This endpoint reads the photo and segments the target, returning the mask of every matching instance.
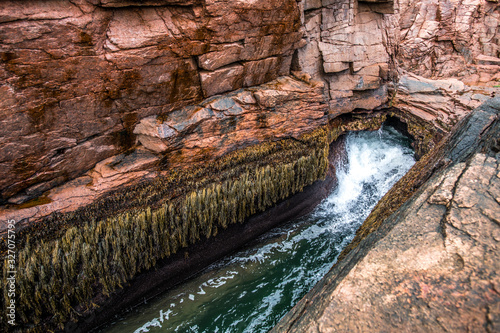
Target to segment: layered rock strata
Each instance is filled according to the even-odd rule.
[[[330,145],[329,168],[324,180],[319,180],[308,186],[302,191],[281,202],[262,213],[254,215],[243,223],[229,225],[227,229],[219,229],[217,235],[200,241],[186,249],[181,250],[165,259],[158,261],[155,268],[141,274],[126,288],[118,290],[109,298],[89,317],[76,323],[68,323],[65,330],[76,333],[87,332],[93,329],[98,325],[109,323],[109,318],[121,313],[125,310],[161,293],[175,285],[182,282],[206,267],[208,262],[213,262],[234,252],[234,249],[254,240],[259,235],[275,226],[308,213],[323,199],[327,197],[336,182],[335,169],[336,159],[341,157],[343,149],[343,140],[339,140]]]
[[[309,73],[316,79],[322,79],[327,85],[330,102],[331,117],[358,109],[373,109],[382,105],[388,101],[389,96],[385,83],[394,79],[394,68],[392,59],[394,55],[394,50],[392,42],[397,31],[393,21],[393,15],[385,15],[394,12],[394,4],[390,1],[371,1],[367,2],[347,0],[337,1],[316,1],[309,0],[301,2],[303,13],[302,19],[306,34],[307,45],[297,51],[292,65],[296,68]]]
[[[183,166],[202,161],[207,162],[250,144],[289,137],[296,137],[313,129],[327,124],[327,115],[328,111],[321,82],[312,81],[307,74],[297,74],[296,78],[282,77],[261,86],[237,91],[205,100],[200,104],[186,107],[164,115],[148,117],[140,121],[134,130],[139,142],[147,149],[162,154],[164,162],[173,167]]]
[[[375,109],[387,103],[396,106],[394,98],[400,93],[398,83],[401,76],[410,77],[414,74],[430,79],[446,79],[452,77],[463,82],[457,93],[457,83],[450,83],[455,98],[463,91],[463,84],[493,88],[499,85],[500,60],[498,50],[498,34],[500,14],[500,6],[496,1],[473,0],[466,3],[455,1],[424,2],[410,1],[318,1],[308,0],[301,3],[303,14],[302,18],[307,45],[297,50],[292,66],[309,73],[315,78],[323,80],[327,85],[330,101],[330,111],[332,117],[344,112],[350,112],[356,109]],[[445,115],[439,127],[451,127],[464,113],[458,109],[450,123]],[[481,103],[484,99],[478,103],[464,103],[458,108],[470,111]],[[434,113],[439,112],[443,105],[426,107]],[[492,91],[476,89],[478,94],[491,95]],[[443,89],[443,83],[437,82],[434,91]],[[420,115],[427,121],[428,115]],[[453,114],[453,107],[448,107]]]
[[[115,155],[100,162],[84,175],[45,192],[43,196],[23,204],[0,207],[0,232],[6,229],[8,220],[13,219],[21,225],[28,225],[54,212],[68,212],[89,204],[111,191],[145,181],[149,181],[159,176],[169,177],[178,168],[196,169],[200,165],[212,164],[229,153],[260,143],[291,138],[297,139],[303,135],[327,124],[328,104],[323,94],[322,83],[309,80],[309,76],[296,74],[301,78],[283,77],[262,86],[237,91],[233,93],[208,99],[195,106],[186,107],[158,117],[154,116],[143,119],[134,129],[141,145],[125,154]]]
[[[3,1],[0,5],[0,112],[0,174],[10,175],[0,180],[1,202],[23,203],[56,186],[80,176],[105,159],[132,149],[137,141],[134,129],[141,120],[173,112],[172,117],[192,113],[203,99],[217,94],[266,83],[290,72],[290,68],[303,71],[326,84],[330,118],[359,109],[368,110],[388,105],[397,107],[398,83],[397,66],[427,77],[454,75],[466,83],[494,87],[498,81],[499,60],[496,39],[500,6],[496,3],[474,0],[463,6],[454,2],[431,3],[351,0],[331,1],[258,0],[253,2],[213,0],[177,1],[51,0],[47,1]],[[450,109],[432,123],[447,131],[463,112],[449,116]],[[427,107],[430,113],[440,113],[442,105]],[[427,121],[428,115],[418,113],[416,106],[407,108]],[[173,136],[170,130],[160,135]],[[469,47],[464,43],[474,41]]]
[[[175,110],[216,94],[265,83],[289,72],[293,50],[303,45],[299,11],[295,0],[223,1],[85,1],[50,0],[46,1],[1,1],[0,6],[0,138],[0,174],[10,176],[0,179],[1,201],[23,191],[13,202],[22,202],[83,173],[102,160],[125,151],[134,145],[133,129],[137,122],[146,117]]]
[[[415,115],[444,132],[449,132],[457,122],[469,113],[473,109],[478,107],[489,98],[494,97],[496,93],[494,89],[486,89],[476,92],[473,88],[469,87],[459,80],[453,78],[438,80],[432,80],[424,78],[408,72],[403,72],[398,82],[397,93],[394,99],[394,105],[401,110]]]
[[[139,137],[149,149],[141,146],[130,154],[117,155],[100,163],[86,175],[48,192],[46,199],[33,202],[33,206],[2,211],[2,218],[17,220],[21,272],[18,281],[23,290],[39,290],[33,297],[26,293],[18,310],[25,325],[48,328],[65,323],[70,319],[87,321],[95,312],[89,304],[108,304],[128,290],[135,293],[151,291],[143,285],[139,286],[133,281],[159,262],[163,262],[180,251],[190,252],[200,246],[216,246],[214,254],[222,255],[240,244],[236,241],[222,246],[216,237],[220,233],[227,235],[226,228],[247,220],[249,216],[268,208],[323,176],[325,172],[328,143],[346,131],[379,128],[388,117],[401,116],[396,110],[354,115],[336,121],[327,126],[327,104],[316,83],[305,76],[300,77],[307,82],[285,76],[269,84],[206,100],[196,107],[205,113],[209,111],[212,117],[198,118],[194,123],[190,114],[178,124],[187,123],[185,136],[210,133],[219,139],[217,133],[195,129],[199,127],[225,129],[223,137],[232,138],[235,149],[223,155],[207,155],[201,163],[195,163],[199,147],[191,147],[197,154],[183,154],[190,167],[178,168],[184,164],[173,164],[167,152],[175,148],[174,141],[164,138],[149,147],[150,140],[140,136],[160,139],[155,135],[165,132],[162,118],[153,120],[155,125],[145,132],[144,122],[138,125]],[[238,130],[246,131],[247,127],[234,127],[232,132],[221,126],[213,126],[218,121],[225,122],[238,116],[243,125],[247,118],[252,119],[256,105],[262,110],[273,105],[267,112],[269,127],[253,128],[253,136],[238,135]],[[289,215],[281,214],[268,223],[266,218],[254,226],[245,227],[253,235]],[[55,283],[65,290],[66,296],[61,303],[54,303],[53,290],[49,287]],[[251,145],[252,140],[276,129],[274,141]],[[192,266],[181,266],[190,271],[206,262],[197,257]],[[301,126],[294,127],[282,119],[287,119],[287,111]],[[168,160],[162,163],[159,157],[151,152],[157,146],[170,148],[156,151]],[[78,308],[79,317],[66,311],[71,307]],[[178,253],[170,264],[176,267],[180,257]],[[179,278],[165,271],[162,276],[171,279]],[[127,297],[126,306],[137,300],[137,297]],[[61,253],[72,253],[71,258],[58,258]],[[66,274],[67,270],[75,270],[76,278]],[[53,299],[48,303],[41,302],[43,298]],[[267,96],[260,105],[259,96]],[[206,109],[216,104],[218,110]],[[40,281],[53,281],[43,286]],[[302,115],[299,120],[292,115]],[[79,269],[83,274],[76,274]]]
[[[340,260],[324,278],[283,319],[271,332],[313,332],[416,331],[496,331],[500,329],[499,258],[500,165],[499,161],[500,143],[498,139],[500,132],[500,98],[488,101],[469,115],[447,139],[431,154],[417,163],[412,169],[380,202],[357,233],[354,242],[343,252]],[[407,198],[412,186],[420,189],[398,209]],[[418,184],[426,181],[420,188]]]
[[[103,305],[125,289],[136,277],[183,249],[190,249],[204,240],[212,239],[231,225],[242,223],[252,216],[267,209],[325,176],[328,166],[328,145],[338,134],[331,133],[327,124],[328,105],[323,94],[322,84],[310,80],[308,76],[297,74],[297,78],[283,77],[267,84],[208,99],[193,107],[181,109],[157,118],[147,118],[136,126],[136,132],[142,145],[127,154],[117,155],[97,164],[87,175],[49,191],[44,197],[26,205],[2,211],[2,220],[16,219],[19,274],[16,281],[22,296],[16,309],[20,324],[24,330],[32,326],[40,330],[60,328],[70,321],[85,320],[95,312],[93,304]],[[267,222],[254,226],[252,236],[262,232],[263,226],[274,225]],[[224,245],[222,254],[233,250],[240,242]],[[63,290],[62,300],[55,300],[56,289]]]
[[[498,95],[498,90],[493,88],[476,88],[465,85],[462,81],[453,78],[437,80],[432,80],[401,70],[398,83],[390,104],[399,110],[402,118],[410,118],[408,122],[409,132],[416,140],[414,146],[417,156],[421,156],[434,148],[436,143],[473,109],[477,107],[487,100]]]
[[[451,0],[443,1],[422,1],[400,0],[399,5],[399,26],[401,31],[398,46],[398,61],[399,65],[409,71],[429,78],[456,77],[470,84],[488,86],[498,85],[500,66],[499,40],[500,30],[500,6],[498,1],[472,0],[462,1]]]

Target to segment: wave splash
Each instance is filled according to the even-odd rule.
[[[346,164],[337,167],[338,186],[312,213],[283,227],[274,229],[261,237],[255,246],[241,251],[208,267],[201,275],[167,292],[161,296],[125,314],[103,332],[263,332],[267,332],[288,311],[328,272],[342,250],[352,239],[356,231],[381,197],[408,171],[415,162],[414,155],[407,139],[390,127],[374,132],[349,133],[346,138]]]

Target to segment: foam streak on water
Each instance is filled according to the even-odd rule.
[[[406,139],[390,128],[375,132],[350,133],[346,140],[347,164],[337,167],[338,187],[313,212],[304,218],[272,231],[261,237],[257,245],[246,249],[209,267],[203,274],[167,292],[156,299],[136,308],[133,312],[126,314],[102,332],[266,332],[326,274],[343,248],[352,240],[355,232],[374,206],[393,184],[405,174],[414,163],[413,153]]]

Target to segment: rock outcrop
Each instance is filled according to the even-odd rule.
[[[309,73],[316,79],[322,79],[326,83],[330,100],[330,109],[331,117],[357,109],[373,109],[382,105],[388,101],[389,96],[385,82],[394,79],[394,68],[392,59],[394,55],[393,41],[395,37],[396,30],[393,15],[384,15],[395,11],[392,1],[316,1],[308,0],[302,2],[304,28],[306,32],[307,45],[296,52],[296,56],[292,65],[296,68]]]
[[[172,112],[160,118],[153,116],[144,118],[135,126],[134,131],[141,145],[125,154],[120,154],[104,159],[83,175],[45,192],[42,198],[16,206],[0,208],[0,232],[5,230],[8,220],[14,219],[24,225],[35,222],[54,212],[64,213],[92,203],[100,197],[121,187],[128,186],[160,176],[167,176],[177,168],[195,167],[199,164],[213,163],[228,153],[271,140],[298,138],[302,135],[328,124],[328,104],[323,92],[323,84],[312,80],[306,75],[297,75],[301,78],[283,77],[263,85],[207,99],[195,106],[186,107]]]
[[[490,98],[495,96],[496,90],[485,88],[478,92],[461,81],[453,78],[438,80],[432,80],[424,78],[408,72],[401,73],[398,83],[397,93],[393,101],[393,106],[407,113],[412,114],[437,128],[444,133],[449,132],[457,122],[468,114],[472,109],[476,108]]]
[[[407,179],[413,175],[412,171],[400,181],[406,189],[409,183],[415,185],[434,168],[432,176],[407,202],[375,228],[367,224],[382,219],[389,206],[381,210],[376,207],[355,236],[363,235],[363,229],[372,229],[362,240],[355,239],[356,246],[344,251],[343,257],[321,281],[285,317],[272,332],[298,332],[433,331],[481,331],[492,332],[500,330],[500,278],[498,274],[500,267],[499,247],[500,233],[500,141],[500,97],[489,101],[474,111],[434,153],[435,158],[422,159],[414,168],[424,170],[419,179]],[[397,200],[397,186],[378,205],[384,205],[392,200]]]
[[[139,120],[194,104],[211,95],[264,83],[289,73],[293,50],[303,45],[299,10],[295,0],[221,1],[84,1],[49,0],[45,1],[1,1],[0,6],[0,138],[0,174],[10,176],[0,179],[1,201],[23,191],[13,202],[22,202],[83,173],[102,160],[125,151],[134,145],[133,128]]]
[[[500,66],[499,40],[500,30],[500,6],[498,1],[475,0],[459,1],[453,0],[425,1],[399,0],[399,25],[401,32],[398,47],[398,62],[401,67],[415,74],[431,78],[446,77],[457,77],[469,84],[491,86],[498,85]]]
[[[398,88],[398,65],[410,72],[430,77],[455,76],[467,83],[493,87],[499,81],[498,35],[499,3],[473,0],[466,4],[442,1],[436,4],[407,1],[359,1],[273,0],[269,1],[177,0],[125,1],[105,0],[1,1],[0,6],[0,124],[0,174],[10,175],[0,180],[0,202],[23,203],[57,186],[84,174],[99,162],[133,148],[138,141],[134,131],[139,122],[149,117],[187,112],[181,119],[188,117],[202,100],[215,95],[269,82],[293,70],[305,72],[325,83],[330,118],[356,110],[369,110],[393,104]],[[439,114],[434,122],[442,129],[449,129],[458,117]],[[427,107],[428,113],[439,113],[440,108],[449,108],[441,104]],[[405,103],[422,104],[425,100]],[[425,122],[430,116],[421,114]]]
[[[208,162],[237,149],[270,139],[274,140],[289,137],[297,137],[316,128],[327,124],[328,104],[323,92],[323,83],[309,80],[308,75],[303,75],[304,82],[296,78],[282,77],[267,84],[252,88],[237,91],[208,99],[199,104],[183,108],[159,117],[153,116],[144,119],[133,129],[139,141],[145,148],[163,155],[164,162],[173,167],[183,166],[198,162]]]

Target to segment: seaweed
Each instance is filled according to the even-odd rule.
[[[327,172],[329,141],[333,136],[328,128],[320,128],[297,139],[290,138],[273,142],[267,142],[234,152],[205,167],[172,172],[169,178],[161,177],[150,183],[138,185],[104,199],[97,204],[73,213],[53,216],[41,225],[21,234],[23,238],[18,251],[17,273],[16,280],[19,290],[16,306],[19,326],[26,330],[39,331],[62,329],[68,321],[77,321],[95,308],[98,297],[109,297],[116,291],[127,286],[130,280],[140,273],[153,268],[158,261],[171,255],[194,244],[201,239],[215,236],[221,228],[227,228],[230,224],[243,223],[252,215],[263,211],[325,176]],[[61,219],[55,234],[47,230],[46,226],[57,219]],[[133,200],[133,205],[123,204],[124,200]],[[7,276],[5,261],[2,275]],[[3,307],[8,296],[4,295]]]

